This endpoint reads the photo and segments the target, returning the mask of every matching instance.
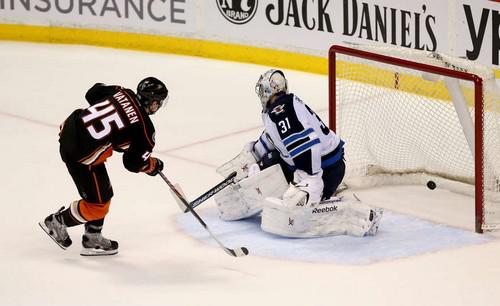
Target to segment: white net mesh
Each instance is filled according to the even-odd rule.
[[[474,158],[482,158],[484,162],[483,173],[484,192],[483,199],[484,215],[483,230],[500,228],[500,121],[499,96],[493,72],[489,69],[466,60],[454,58],[441,54],[407,49],[380,47],[362,47],[365,51],[475,74],[484,80],[483,101],[474,101],[474,82],[462,81],[405,67],[339,54],[336,59],[336,132],[346,141],[347,182],[360,184],[409,183],[424,183],[431,176],[453,190],[473,196],[476,182]],[[484,145],[479,156],[474,156],[475,118],[475,103],[483,103]]]

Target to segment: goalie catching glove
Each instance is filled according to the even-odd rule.
[[[236,171],[237,173],[235,180],[237,182],[247,177],[249,173],[249,169],[251,165],[256,164],[257,160],[253,152],[253,146],[254,142],[248,142],[244,147],[240,153],[235,157],[217,168],[215,171],[224,177],[226,177],[233,172]]]
[[[323,188],[322,172],[312,175],[307,174],[305,171],[299,170],[294,171],[294,181],[290,185],[283,195],[283,204],[288,207],[301,206],[307,206],[313,203],[318,203],[321,199],[321,195]]]

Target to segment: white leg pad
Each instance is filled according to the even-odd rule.
[[[344,197],[331,200],[325,201],[305,207],[288,207],[284,205],[281,199],[273,198],[267,198],[263,208],[261,228],[265,231],[279,236],[301,238],[340,235],[348,235],[360,237],[370,234],[374,220],[370,220],[370,214],[372,209],[367,205],[353,198],[348,198]],[[377,221],[377,227],[380,217]]]
[[[219,217],[223,220],[227,221],[238,220],[250,217],[259,213],[262,211],[266,197],[280,197],[288,189],[288,184],[279,165],[275,165],[265,169],[252,176],[242,180],[236,184],[232,184],[225,189],[214,196],[215,201],[219,212]]]

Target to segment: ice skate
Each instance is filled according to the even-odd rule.
[[[68,234],[66,226],[59,213],[65,209],[62,206],[56,214],[52,214],[47,217],[43,221],[39,222],[39,226],[48,234],[50,238],[64,250],[72,244],[72,242]]]
[[[365,235],[368,236],[374,236],[377,232],[379,227],[380,221],[382,217],[383,213],[383,209],[381,208],[373,208],[371,212],[371,218],[372,224],[370,228],[366,233]]]
[[[83,248],[80,254],[83,256],[96,256],[109,255],[113,255],[118,253],[118,242],[113,240],[108,239],[102,236],[102,233],[88,233],[88,232],[83,235],[82,240],[82,244]]]

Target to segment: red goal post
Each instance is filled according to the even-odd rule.
[[[436,53],[398,48],[374,47],[349,47],[334,45],[329,49],[329,126],[346,141],[346,156],[349,166],[359,172],[351,176],[368,176],[373,169],[382,169],[385,176],[393,174],[425,174],[471,185],[475,202],[475,230],[479,233],[486,229],[499,229],[500,221],[485,222],[485,207],[488,200],[485,193],[485,165],[486,158],[494,159],[493,173],[488,173],[487,190],[495,198],[499,195],[498,178],[498,142],[493,139],[488,141],[488,145],[493,143],[495,147],[492,152],[485,151],[485,136],[498,137],[498,96],[487,94],[489,103],[485,103],[485,92],[483,77],[471,72],[470,63],[460,59],[445,59]],[[403,145],[391,151],[391,145],[397,145],[416,134],[419,142],[427,139],[453,137],[446,149],[444,144],[421,143],[425,152],[408,152],[415,144]],[[451,90],[448,85],[460,82],[471,84],[468,89]],[[485,126],[485,108],[488,108],[488,126]],[[402,119],[395,118],[395,113],[405,112]],[[491,125],[495,130],[493,134],[485,132]],[[454,146],[463,153],[451,154]],[[436,126],[426,132],[428,123]],[[370,128],[370,122],[379,120],[379,127],[375,123]],[[354,155],[352,164],[349,164],[350,153]],[[435,155],[422,160],[421,155]],[[466,137],[455,136],[458,130]],[[418,113],[419,115],[407,117],[408,113]],[[446,153],[452,166],[447,165]],[[466,127],[469,119],[472,128]],[[436,58],[440,60],[438,65],[434,64]],[[403,135],[408,130],[406,136],[399,136],[400,130]],[[349,149],[349,143],[354,143],[353,147]]]

